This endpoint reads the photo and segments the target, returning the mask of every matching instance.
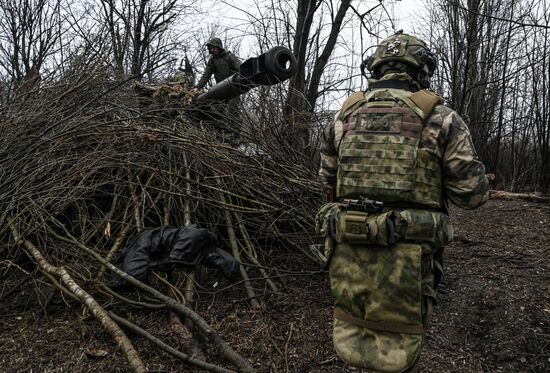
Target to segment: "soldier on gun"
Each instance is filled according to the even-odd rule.
[[[213,75],[217,84],[239,71],[240,61],[233,53],[224,49],[221,40],[214,36],[206,45],[211,56],[208,61],[204,71],[196,86],[195,93],[200,93]],[[225,105],[218,105],[218,114],[222,117],[221,120],[215,120],[214,124],[220,131],[222,139],[233,145],[238,145],[240,141],[241,122],[240,109],[240,99],[237,97],[230,100]]]
[[[331,231],[333,236],[326,246],[334,250],[328,264],[331,288],[335,300],[334,345],[341,358],[352,365],[385,372],[410,372],[416,369],[435,298],[435,289],[442,276],[442,250],[453,237],[446,204],[450,201],[462,208],[473,209],[488,201],[488,184],[483,165],[476,154],[468,127],[457,113],[443,104],[441,97],[429,90],[431,77],[436,68],[436,58],[424,42],[413,36],[398,32],[380,43],[373,54],[363,62],[362,67],[370,72],[369,89],[354,94],[347,99],[333,121],[326,127],[320,150],[321,156],[320,178],[332,204],[324,207],[318,216],[323,233]]]

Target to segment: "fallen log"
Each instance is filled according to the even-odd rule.
[[[546,204],[550,203],[550,197],[543,196],[533,193],[515,193],[496,190],[490,190],[490,199],[517,200],[523,200],[533,202]]]

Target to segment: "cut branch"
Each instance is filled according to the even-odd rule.
[[[514,193],[502,191],[494,190],[490,190],[490,199],[517,200],[524,200],[539,203],[546,204],[550,203],[550,197],[540,196],[535,194],[521,193]]]
[[[177,350],[133,323],[109,311],[109,315],[117,322],[133,332],[142,336],[167,353],[188,363],[197,367],[216,373],[235,373],[235,371],[226,369],[192,357],[182,352]]]
[[[8,216],[8,223],[13,237],[16,242],[23,247],[44,271],[55,277],[59,278],[61,283],[84,304],[85,304],[106,331],[111,334],[121,349],[129,365],[132,372],[139,373],[146,372],[146,369],[137,352],[134,348],[130,340],[95,299],[78,285],[64,268],[51,265],[45,258],[37,247],[32,243],[21,236],[12,218]]]

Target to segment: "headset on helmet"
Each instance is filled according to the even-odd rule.
[[[377,47],[374,53],[368,56],[361,64],[361,71],[364,76],[368,76],[365,70],[368,70],[375,79],[381,78],[380,68],[382,65],[389,66],[394,65],[408,74],[420,84],[422,88],[429,88],[431,77],[436,69],[437,65],[436,57],[427,47],[423,41],[411,35],[405,34],[399,30],[397,33],[383,40]],[[400,65],[396,62],[402,62]]]

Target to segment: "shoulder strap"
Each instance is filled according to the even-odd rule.
[[[431,114],[437,105],[443,102],[442,98],[438,95],[428,90],[423,90],[410,94],[405,91],[403,95],[398,95],[399,100],[400,99],[416,113],[420,116],[422,120],[426,120]],[[366,102],[364,91],[360,91],[354,93],[346,99],[343,105],[338,118],[341,120],[345,119],[350,113]]]
[[[418,108],[420,108],[423,114],[422,117],[423,120],[427,119],[431,114],[437,105],[443,102],[442,98],[438,95],[430,91],[426,90],[422,90],[412,94],[409,98]]]
[[[346,99],[340,111],[339,119],[343,119],[346,117],[354,110],[359,106],[365,102],[366,102],[364,98],[364,93],[363,91],[359,91],[354,93]]]

